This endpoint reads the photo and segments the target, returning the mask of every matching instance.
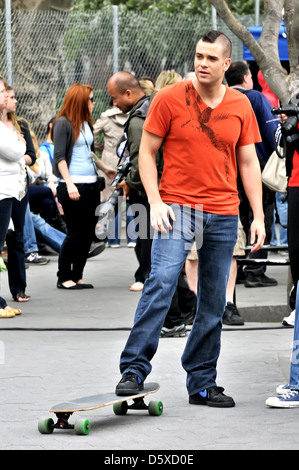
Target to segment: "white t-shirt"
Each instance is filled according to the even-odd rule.
[[[19,200],[20,200],[24,197],[26,189],[26,174],[24,156],[26,149],[26,145],[18,140],[16,132],[8,128],[0,121],[0,200],[9,197],[14,197]]]

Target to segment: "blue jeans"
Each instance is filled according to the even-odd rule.
[[[56,229],[50,225],[40,216],[36,214],[30,212],[30,207],[28,203],[26,210],[25,216],[24,233],[24,245],[25,255],[34,252],[38,252],[38,246],[36,236],[36,233],[40,239],[46,243],[58,253],[66,236],[64,233]]]
[[[275,196],[276,202],[276,210],[278,214],[279,220],[279,231],[280,245],[288,244],[287,233],[287,220],[288,206],[288,202],[286,198],[286,194],[276,192]],[[272,228],[272,234],[271,245],[277,245],[277,240],[275,226],[275,215],[274,218],[274,222]]]
[[[34,252],[38,252],[38,247],[32,217],[29,204],[27,204],[25,215],[25,220],[23,233],[24,237],[24,248],[25,254],[31,253]]]
[[[53,227],[49,224],[40,216],[32,213],[32,219],[35,231],[39,239],[45,242],[58,253],[59,253],[62,245],[66,237],[66,234],[60,231]]]
[[[299,281],[297,287],[296,304],[296,308],[295,319],[293,339],[293,348],[291,361],[290,372],[289,388],[292,389],[299,390],[299,297],[298,293],[299,285]]]
[[[197,243],[198,253],[198,300],[197,313],[182,358],[182,364],[187,373],[187,388],[190,395],[216,384],[216,367],[220,349],[220,341],[222,325],[222,318],[225,306],[226,296],[226,288],[233,252],[237,237],[238,216],[225,216],[192,210],[188,217],[184,212],[184,208],[180,206],[173,206],[176,216],[176,220],[173,224],[173,230],[169,231],[166,236],[156,232],[152,247],[151,273],[144,285],[143,291],[136,311],[134,324],[120,360],[120,370],[122,374],[130,371],[136,373],[143,381],[151,371],[150,362],[157,349],[161,330],[176,288],[178,278],[194,239]]]

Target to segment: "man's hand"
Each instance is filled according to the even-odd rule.
[[[250,232],[250,242],[253,246],[251,250],[251,252],[255,252],[257,251],[263,246],[266,234],[265,233],[265,229],[264,220],[254,219],[251,225]]]
[[[123,189],[123,193],[125,199],[129,194],[131,190],[130,186],[127,185],[124,179],[123,181],[119,183],[116,187],[116,189],[122,188]]]
[[[173,209],[167,205],[162,202],[158,204],[151,204],[150,209],[151,224],[154,229],[162,233],[167,233],[167,229],[172,230],[172,225],[170,224],[169,217],[175,221],[175,215]]]

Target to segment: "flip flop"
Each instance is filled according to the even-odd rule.
[[[11,318],[15,317],[15,314],[14,313],[9,311],[5,309],[0,309],[0,318]]]
[[[24,292],[20,292],[18,293],[13,295],[13,299],[17,302],[25,302],[29,301],[29,296],[27,296]]]

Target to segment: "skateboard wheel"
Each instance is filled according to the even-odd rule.
[[[160,401],[150,401],[148,405],[148,411],[151,416],[158,416],[162,415],[163,411],[163,403]]]
[[[90,424],[89,420],[85,419],[80,419],[76,421],[74,427],[75,433],[78,435],[88,435],[90,431]]]
[[[125,401],[122,402],[113,404],[113,411],[115,415],[126,415],[128,408],[128,403]]]
[[[53,433],[54,427],[54,422],[52,418],[40,418],[38,422],[38,429],[41,434],[49,434]]]

